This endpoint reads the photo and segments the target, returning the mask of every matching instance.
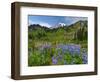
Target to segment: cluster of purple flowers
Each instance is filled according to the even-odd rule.
[[[53,56],[52,59],[52,64],[57,64],[58,60],[57,58]]]
[[[87,52],[84,48],[82,51],[82,58],[83,64],[87,64],[88,62],[88,57]]]
[[[42,51],[46,49],[50,49],[51,48],[51,44],[46,44],[42,45],[39,49]]]
[[[52,64],[56,65],[57,63],[58,65],[59,60],[61,63],[64,59],[64,55],[63,54],[59,54],[58,52],[57,56],[53,55],[55,56],[52,56]],[[66,61],[62,62],[65,64],[66,63],[67,65]]]
[[[76,63],[74,59],[75,56],[77,56],[82,59],[82,63],[80,64],[87,64],[88,58],[87,52],[86,49],[81,49],[81,46],[80,45],[72,44],[67,44],[69,45],[65,44],[67,45],[61,44],[57,45],[54,49],[54,51],[53,54],[51,51],[52,56],[51,55],[52,64],[54,65],[59,64],[59,61],[63,63],[64,65],[69,63],[67,61],[65,58],[65,55],[70,54],[70,55],[72,58],[71,62],[68,64],[75,64]],[[52,50],[52,46],[50,45],[43,45],[40,49],[43,51],[45,51],[45,49],[50,49],[48,50],[52,51],[51,48]]]
[[[75,55],[76,54],[80,55],[80,51],[81,51],[80,45],[71,44],[69,45],[61,45],[61,44],[56,47],[62,49],[62,52],[65,53],[66,53],[66,51],[70,52],[71,55]]]

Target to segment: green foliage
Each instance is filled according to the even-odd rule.
[[[29,56],[28,61],[28,65],[31,66],[39,66],[52,65],[52,57],[59,58],[57,60],[57,62],[58,60],[57,65],[63,65],[66,61],[66,64],[82,64],[82,56],[79,54],[74,54],[74,56],[68,51],[67,50],[64,54],[61,49],[56,50],[55,48],[46,49],[48,48],[44,49],[44,50],[41,54],[41,51],[37,50],[36,49],[33,53],[33,51],[29,54],[28,58]],[[57,57],[59,57],[58,54],[59,51],[61,55],[60,54],[60,58]],[[62,54],[64,56],[61,56]]]
[[[79,26],[81,27],[75,32],[74,37],[75,40],[84,41],[82,40],[87,40],[88,36],[87,38],[88,34],[87,36],[88,32],[87,34],[87,24],[85,22],[84,24]],[[84,22],[80,23],[82,22],[79,23],[82,24]]]
[[[52,65],[52,58],[53,56],[56,57],[58,52],[59,51],[62,53],[62,51],[60,49],[58,50],[56,50],[55,46],[57,46],[59,44],[77,44],[81,45],[81,48],[86,48],[86,50],[88,46],[87,45],[88,32],[87,27],[87,21],[80,21],[72,25],[68,26],[67,26],[56,28],[51,29],[46,27],[41,26],[37,24],[38,25],[30,25],[28,28],[28,48],[33,50],[29,51],[28,58],[28,65],[30,66],[51,65]],[[66,60],[67,64],[71,64],[71,63],[74,59],[74,63],[79,64],[83,63],[82,62],[82,58],[76,55],[75,56],[71,56],[69,52],[66,51],[66,53],[64,53],[64,56],[62,61],[59,59],[57,64],[59,65],[64,63]],[[38,49],[43,45],[45,45],[46,44],[51,44],[52,46],[49,50],[48,48],[43,51],[45,52],[40,53],[42,52]]]

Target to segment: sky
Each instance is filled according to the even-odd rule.
[[[53,27],[59,24],[59,23],[63,23],[67,25],[70,25],[80,20],[88,20],[87,17],[76,17],[62,16],[49,16],[35,15],[29,15],[28,18],[28,25],[35,24],[40,24],[41,26],[45,26],[51,28],[49,27]]]

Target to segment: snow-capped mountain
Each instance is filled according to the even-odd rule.
[[[62,27],[67,25],[64,23],[60,23],[59,22],[58,27]]]
[[[56,28],[66,26],[66,24],[64,23],[60,23],[62,22],[59,23],[56,25],[51,28]]]

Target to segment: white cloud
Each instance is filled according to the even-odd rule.
[[[60,22],[59,25],[61,26],[65,26],[67,24]]]

